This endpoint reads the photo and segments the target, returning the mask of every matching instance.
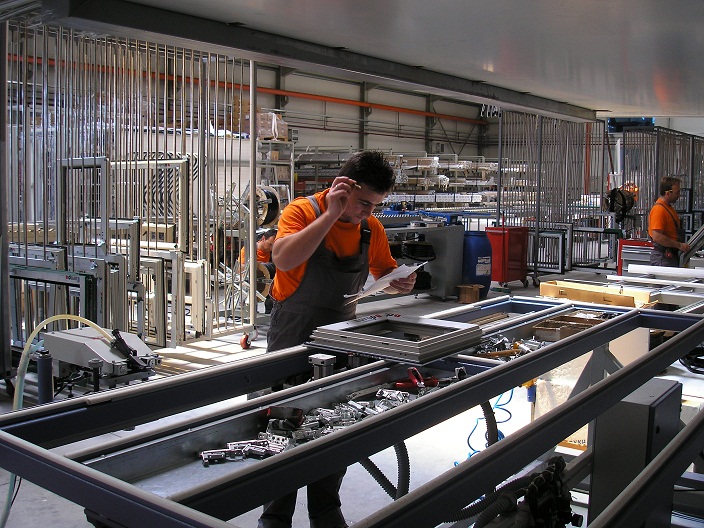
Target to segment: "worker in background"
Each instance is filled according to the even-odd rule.
[[[383,225],[372,214],[375,207],[381,204],[391,190],[395,180],[393,169],[380,151],[363,151],[350,156],[329,188],[312,196],[297,198],[284,209],[278,223],[278,234],[272,251],[277,270],[272,291],[274,302],[267,338],[268,352],[299,345],[305,342],[317,327],[355,318],[356,303],[345,304],[345,294],[356,294],[361,290],[369,273],[377,279],[391,272],[398,265],[392,257]],[[312,528],[347,528],[341,508],[339,491],[346,469],[308,485],[308,512]],[[278,528],[291,527],[296,501],[296,492],[264,505],[258,528]],[[386,291],[391,293],[409,294],[415,285],[414,272],[406,278],[392,281]]]
[[[654,245],[650,257],[650,264],[654,266],[660,266],[679,267],[679,252],[687,252],[691,247],[684,241],[685,235],[679,216],[672,205],[680,198],[680,179],[672,176],[663,176],[660,182],[659,191],[660,196],[651,209],[649,214],[648,231]]]
[[[257,257],[257,262],[263,263],[269,272],[269,275],[272,280],[275,276],[276,268],[272,260],[272,247],[276,237],[277,229],[268,229],[257,233],[256,243]],[[244,272],[247,266],[246,249],[244,245],[240,251],[239,264],[240,273]],[[270,295],[265,299],[265,313],[270,313],[273,305],[273,301]]]

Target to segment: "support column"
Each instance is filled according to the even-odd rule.
[[[8,50],[7,41],[8,36],[7,22],[0,22],[0,368],[10,390],[8,379],[12,377],[11,352],[9,276],[8,205],[7,203],[8,157],[7,115],[8,109],[7,76],[7,54]]]

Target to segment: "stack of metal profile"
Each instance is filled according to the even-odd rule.
[[[313,332],[311,345],[336,351],[351,352],[374,357],[392,359],[409,363],[424,364],[447,356],[478,344],[482,335],[481,327],[473,324],[418,317],[402,316],[395,314],[376,314],[357,319],[319,327]]]

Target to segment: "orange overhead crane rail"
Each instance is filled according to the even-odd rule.
[[[422,116],[470,123],[480,125],[488,125],[486,120],[476,119],[424,111],[401,107],[321,95],[262,87],[258,87],[257,91],[261,93],[320,101],[361,107],[399,113],[413,114]],[[199,79],[195,78],[143,72],[141,76],[186,83],[199,84]],[[234,90],[250,91],[249,85],[220,81],[210,81],[210,85]],[[130,71],[106,66],[85,65],[84,69],[94,69],[104,72],[123,74]],[[24,62],[24,58],[15,54],[7,54],[11,62]],[[26,57],[27,62],[31,63],[42,64],[42,58]],[[55,59],[48,59],[48,63],[51,67],[56,65]],[[66,61],[61,61],[64,66]]]

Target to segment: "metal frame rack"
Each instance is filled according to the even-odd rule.
[[[580,356],[590,352],[597,368],[589,386],[535,421],[356,524],[363,527],[437,526],[447,512],[461,509],[554,448],[562,439],[606,411],[704,340],[704,320],[698,315],[648,310],[632,310],[507,296],[427,316],[463,322],[480,321],[500,313],[508,315],[481,327],[486,339],[497,333],[527,335],[535,322],[583,308],[604,310],[612,316],[600,324],[508,362],[476,356],[472,347],[422,367],[438,373],[463,366],[469,375],[466,379],[346,428],[250,465],[223,465],[227,472],[208,480],[196,478],[192,453],[203,437],[218,440],[223,430],[249,432],[264,410],[273,405],[315,407],[355,390],[394,378],[405,365],[387,361],[377,361],[196,417],[190,416],[166,426],[84,451],[68,444],[106,432],[142,424],[279,383],[290,374],[307,372],[313,348],[301,346],[220,367],[16,412],[0,418],[0,466],[86,507],[88,514],[126,526],[171,526],[226,527],[224,522],[271,499],[352,464]],[[603,515],[628,516],[629,523],[640,525],[657,499],[647,492],[654,483],[672,487],[699,452],[704,438],[704,413],[698,414]],[[678,332],[673,338],[605,377],[609,342],[639,328],[656,328]],[[125,469],[124,456],[147,464],[147,472],[163,471],[162,462],[175,471],[189,471],[190,479],[167,479],[179,487],[154,495],[138,485],[93,468],[90,461],[108,460]],[[589,449],[570,463],[573,479],[579,482],[589,471],[591,453]],[[598,516],[590,526],[613,525]],[[51,451],[61,446],[64,457]]]

